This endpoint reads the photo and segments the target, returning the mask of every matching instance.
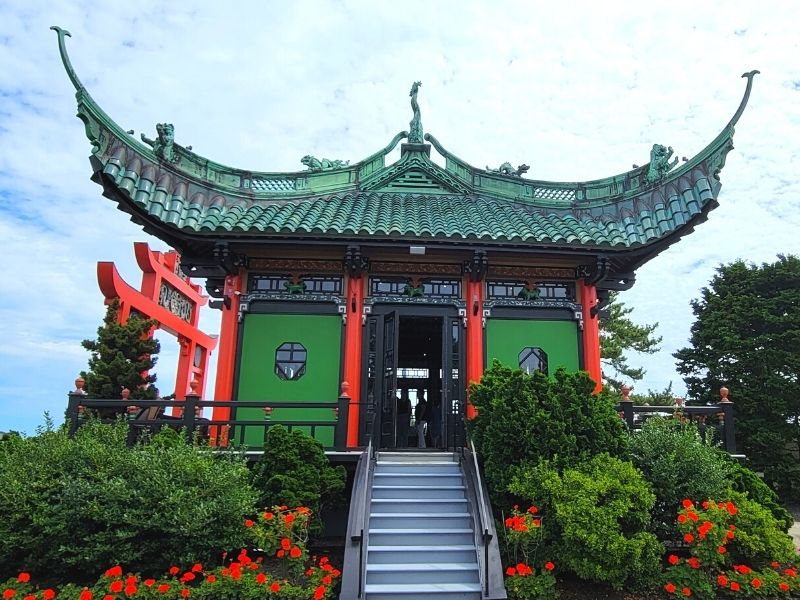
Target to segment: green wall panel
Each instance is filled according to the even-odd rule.
[[[244,319],[238,383],[238,400],[264,400],[294,402],[336,402],[339,393],[342,323],[341,317],[337,315],[260,314],[246,314]],[[274,409],[271,416],[272,423],[283,420],[306,421],[331,421],[331,427],[316,427],[315,437],[325,446],[333,446],[335,416],[329,408],[289,409]],[[307,356],[305,374],[296,380],[280,379],[275,372],[275,350],[285,342],[300,343],[306,348]],[[249,446],[262,446],[264,429],[252,427],[246,432],[245,443]],[[264,416],[262,409],[238,409],[239,419],[263,420]],[[310,427],[296,427],[310,433]]]
[[[519,368],[518,357],[524,347],[540,347],[548,354],[548,370],[551,375],[557,368],[563,367],[570,371],[577,371],[579,367],[578,333],[577,322],[561,320],[537,320],[490,318],[487,322],[486,330],[487,342],[487,366],[491,366],[494,359],[513,368]]]

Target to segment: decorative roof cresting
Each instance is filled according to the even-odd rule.
[[[411,106],[413,113],[413,117],[409,124],[410,130],[408,137],[408,143],[415,144],[422,144],[424,140],[420,109],[417,100],[418,91],[421,86],[421,80],[413,83],[410,93],[411,101]]]

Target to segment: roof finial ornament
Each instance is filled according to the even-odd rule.
[[[647,175],[647,181],[651,183],[655,183],[664,177],[680,160],[676,156],[672,162],[669,160],[674,151],[672,147],[666,147],[660,144],[654,144],[649,155],[651,159]]]
[[[159,123],[156,125],[157,137],[155,140],[146,137],[144,133],[141,134],[142,141],[151,146],[155,155],[163,160],[174,163],[179,161],[174,149],[174,125],[170,123]]]
[[[333,160],[325,158],[320,159],[311,155],[306,155],[301,159],[301,163],[306,166],[308,171],[317,172],[344,168],[350,165],[350,160],[345,161],[337,159]]]
[[[411,101],[411,106],[413,113],[413,117],[409,124],[410,126],[410,131],[408,137],[408,143],[415,144],[422,144],[424,140],[420,109],[417,100],[418,91],[421,86],[421,82],[418,81],[413,83],[410,93]]]
[[[515,169],[510,162],[505,162],[495,169],[490,168],[487,164],[486,170],[492,173],[513,177],[520,177],[530,169],[529,165],[523,164],[520,165]]]

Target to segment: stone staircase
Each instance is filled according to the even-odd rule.
[[[366,600],[412,600],[424,597],[428,600],[479,600],[482,596],[473,525],[470,515],[461,466],[452,455],[440,452],[379,452],[372,482],[366,566],[365,590]]]

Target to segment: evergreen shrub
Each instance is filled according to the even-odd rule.
[[[187,445],[177,433],[167,429],[154,437],[151,444],[132,448],[126,447],[127,427],[124,422],[108,425],[90,421],[71,438],[63,428],[56,430],[50,424],[31,437],[12,437],[0,445],[0,564],[0,581],[24,569],[46,581],[89,581],[103,565],[124,563],[132,571],[162,572],[174,564],[200,562],[212,565],[220,560],[221,550],[241,548],[248,538],[242,520],[254,510],[255,493],[249,484],[249,472],[243,459],[237,455],[218,455]]]
[[[598,454],[589,460],[560,474],[550,463],[543,461],[536,467],[520,469],[509,487],[511,492],[532,502],[540,511],[543,543],[552,547],[556,563],[585,580],[607,583],[615,589],[648,587],[658,580],[663,547],[654,534],[647,531],[655,498],[648,483],[631,463],[605,454]]]
[[[328,505],[341,500],[346,481],[346,473],[343,466],[331,467],[321,444],[300,430],[289,431],[284,426],[276,425],[269,428],[265,437],[263,454],[253,468],[252,481],[258,493],[258,505],[262,507],[282,506],[305,506],[311,510],[312,517],[310,528],[312,533],[320,533],[322,529],[321,511]]]
[[[496,362],[485,372],[480,382],[470,388],[470,399],[478,414],[469,424],[469,430],[483,464],[487,483],[494,503],[499,506],[513,503],[505,494],[514,472],[521,465],[533,466],[545,458],[557,469],[573,466],[594,455],[605,452],[613,456],[624,456],[628,450],[625,428],[614,407],[614,400],[604,393],[597,396],[593,394],[595,384],[585,372],[569,373],[560,368],[551,378],[538,371],[529,375],[518,369],[511,369]]]
[[[750,469],[741,465],[732,459],[731,463],[730,484],[732,491],[746,493],[749,499],[759,504],[771,512],[783,531],[788,531],[794,521],[792,514],[783,507],[776,492],[765,483],[763,479]]]
[[[732,467],[730,460],[720,450],[702,442],[695,426],[674,420],[660,417],[652,417],[645,422],[641,430],[631,436],[630,455],[633,462],[641,471],[652,486],[656,496],[653,518],[654,530],[661,539],[673,538],[677,536],[674,518],[682,500],[686,498],[702,498],[723,499],[727,494]]]

